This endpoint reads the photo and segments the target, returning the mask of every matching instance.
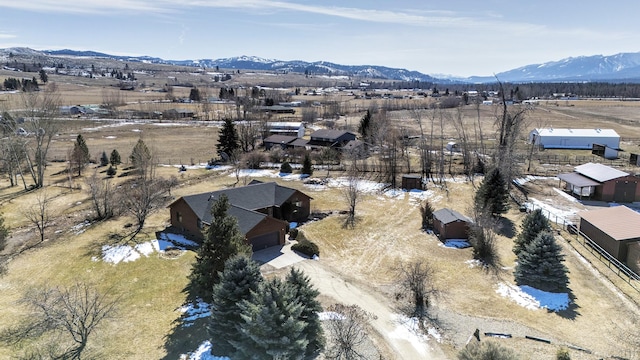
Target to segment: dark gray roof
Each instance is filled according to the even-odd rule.
[[[574,186],[578,187],[597,186],[601,184],[578,173],[567,173],[563,174],[560,174],[556,177]]]
[[[298,138],[295,140],[288,144],[296,147],[304,147],[308,145],[309,141],[309,140],[304,139],[300,138]]]
[[[456,221],[460,221],[471,222],[470,219],[454,210],[446,208],[444,208],[433,212],[433,218],[439,221],[444,224],[448,224]]]
[[[332,139],[337,139],[346,134],[351,134],[355,139],[355,134],[352,133],[344,130],[343,130],[322,129],[318,130],[317,130],[310,135],[313,140],[313,138]]]
[[[265,143],[272,143],[283,144],[287,144],[297,139],[297,137],[295,136],[279,135],[275,134],[269,136],[262,141]]]
[[[364,144],[362,141],[358,140],[349,140],[342,148],[342,149],[347,151],[356,149],[360,147]]]
[[[237,218],[241,231],[245,233],[254,227],[268,215],[254,211],[274,206],[278,207],[285,203],[297,190],[279,185],[274,182],[265,183],[253,182],[251,184],[242,187],[226,189],[210,192],[186,196],[182,198],[190,207],[202,222],[207,224],[211,224],[211,208],[216,200],[224,193],[229,199],[230,207],[228,213]]]

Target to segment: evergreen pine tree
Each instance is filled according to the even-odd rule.
[[[311,176],[313,172],[311,158],[308,152],[306,152],[304,157],[302,170],[301,171],[302,174],[305,174]]]
[[[434,209],[429,199],[425,200],[424,204],[420,206],[420,210],[422,221],[422,229],[427,230],[432,230],[433,228],[433,215]]]
[[[562,290],[567,286],[568,282],[567,269],[563,263],[564,259],[561,248],[556,242],[553,233],[547,231],[541,233],[529,244],[520,252],[514,274],[517,285],[528,285],[545,291]]]
[[[227,196],[223,194],[213,204],[211,210],[211,223],[208,229],[204,240],[198,249],[195,262],[192,268],[192,272],[189,276],[191,283],[191,294],[201,298],[207,302],[211,301],[213,285],[219,282],[219,273],[223,271],[225,261],[236,255],[251,253],[251,248],[245,241],[245,237],[241,232],[238,225],[237,219],[227,213],[230,206]]]
[[[88,147],[82,135],[80,134],[76,137],[76,142],[74,143],[74,147],[71,154],[73,163],[77,166],[78,176],[80,176],[82,170],[90,158],[89,151]]]
[[[317,298],[319,291],[312,287],[310,280],[302,271],[292,268],[285,281],[294,287],[296,299],[304,306],[299,319],[306,323],[304,333],[308,342],[305,352],[305,357],[314,358],[324,347],[325,342],[321,323],[318,314],[323,310]]]
[[[262,283],[258,291],[253,292],[250,301],[243,301],[240,306],[243,323],[239,324],[242,336],[232,343],[238,350],[233,359],[269,360],[276,359],[294,359],[302,357],[309,343],[305,334],[306,323],[300,319],[304,306],[298,301],[294,287],[276,278]]]
[[[240,338],[241,334],[238,325],[243,323],[240,313],[240,304],[245,300],[249,300],[252,292],[256,292],[263,279],[258,265],[246,256],[235,256],[226,261],[223,271],[220,276],[220,282],[213,286],[211,316],[208,331],[213,345],[211,351],[213,355],[233,357],[236,349],[231,342]]]
[[[523,219],[522,226],[522,231],[518,235],[514,241],[513,252],[517,255],[524,250],[526,246],[534,240],[540,232],[550,230],[550,226],[547,218],[543,214],[541,209],[536,209],[530,213]]]
[[[286,161],[281,164],[280,171],[282,173],[289,174],[293,172],[291,165],[287,162]]]
[[[509,195],[507,189],[507,185],[499,169],[495,168],[488,174],[487,174],[476,192],[474,200],[477,211],[481,214],[486,213],[494,217],[506,212],[508,209],[508,205]]]
[[[145,166],[151,158],[151,153],[150,151],[142,139],[139,139],[134,147],[130,156],[130,160],[134,168],[141,168]]]
[[[110,156],[109,161],[112,167],[117,168],[118,165],[121,164],[121,157],[119,153],[115,148],[111,153]]]
[[[109,164],[109,159],[105,151],[103,151],[100,160],[100,165],[103,167]]]
[[[238,139],[239,139],[237,131],[231,119],[225,119],[224,122],[223,127],[220,129],[218,143],[216,147],[217,152],[220,157],[223,153],[230,157],[234,152],[236,150],[240,147]]]
[[[370,135],[371,121],[371,113],[368,109],[366,113],[360,121],[358,129],[358,131],[361,135],[364,140],[364,141],[368,141],[368,139],[371,134]]]

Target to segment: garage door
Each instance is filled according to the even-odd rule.
[[[615,187],[614,201],[626,203],[635,201],[637,183],[632,181],[617,181]]]
[[[250,240],[252,245],[253,251],[258,251],[264,249],[268,247],[279,245],[279,233],[278,231],[266,234],[254,237]]]

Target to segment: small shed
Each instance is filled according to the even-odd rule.
[[[405,174],[406,175],[402,175],[401,185],[402,189],[409,190],[415,189],[422,190],[423,190],[422,183],[422,179],[421,175]]]
[[[593,210],[578,212],[580,219],[579,228],[581,232],[612,256],[625,264],[637,273],[640,273],[640,214],[625,206],[617,206]]]
[[[470,225],[473,222],[469,218],[461,214],[454,210],[446,208],[442,208],[433,212],[434,231],[439,237],[442,242],[448,239],[467,239],[469,231]]]

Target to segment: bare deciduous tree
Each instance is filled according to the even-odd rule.
[[[495,156],[496,167],[500,169],[509,187],[511,186],[511,180],[516,176],[517,172],[516,168],[518,164],[515,158],[516,154],[516,143],[522,131],[525,127],[525,117],[528,107],[508,107],[508,100],[506,96],[504,87],[502,83],[498,80],[502,101],[501,113],[496,116],[496,125],[498,129],[498,145]]]
[[[96,218],[101,220],[110,218],[115,214],[116,200],[114,187],[109,178],[105,179],[101,179],[96,170],[90,177],[86,178],[85,182],[88,186],[88,190],[90,194],[93,207],[96,212]]]
[[[403,298],[407,292],[412,299],[409,300],[410,304],[405,311],[409,316],[415,317],[421,320],[426,317],[430,306],[433,299],[439,297],[442,292],[435,285],[435,274],[433,269],[424,259],[419,259],[406,264],[400,264],[395,270],[398,276],[401,293],[399,293],[398,298]]]
[[[25,133],[24,150],[25,160],[32,176],[35,188],[40,188],[44,186],[44,174],[46,167],[47,156],[50,144],[53,137],[57,132],[57,124],[55,118],[59,112],[59,95],[53,82],[43,91],[23,92],[20,97],[21,103],[21,113],[25,120],[23,126],[23,130]],[[15,132],[20,129],[14,129]]]
[[[326,321],[328,332],[328,340],[326,357],[330,359],[343,359],[347,360],[354,359],[366,359],[364,348],[368,338],[368,332],[370,328],[369,322],[376,319],[376,316],[365,311],[356,305],[333,304],[327,310],[335,315]]]
[[[30,354],[36,358],[80,359],[87,348],[90,340],[103,322],[113,317],[117,310],[118,299],[112,299],[106,294],[101,293],[85,283],[79,283],[69,287],[38,288],[28,291],[20,302],[28,307],[32,314],[18,327],[4,330],[0,337],[4,343],[19,345],[26,340],[37,340],[36,348],[31,350]]]
[[[50,223],[51,211],[49,207],[51,199],[43,189],[36,194],[36,201],[34,205],[24,211],[23,214],[26,219],[35,226],[38,232],[40,238],[40,242],[43,242],[45,238],[45,234],[46,230]]]

